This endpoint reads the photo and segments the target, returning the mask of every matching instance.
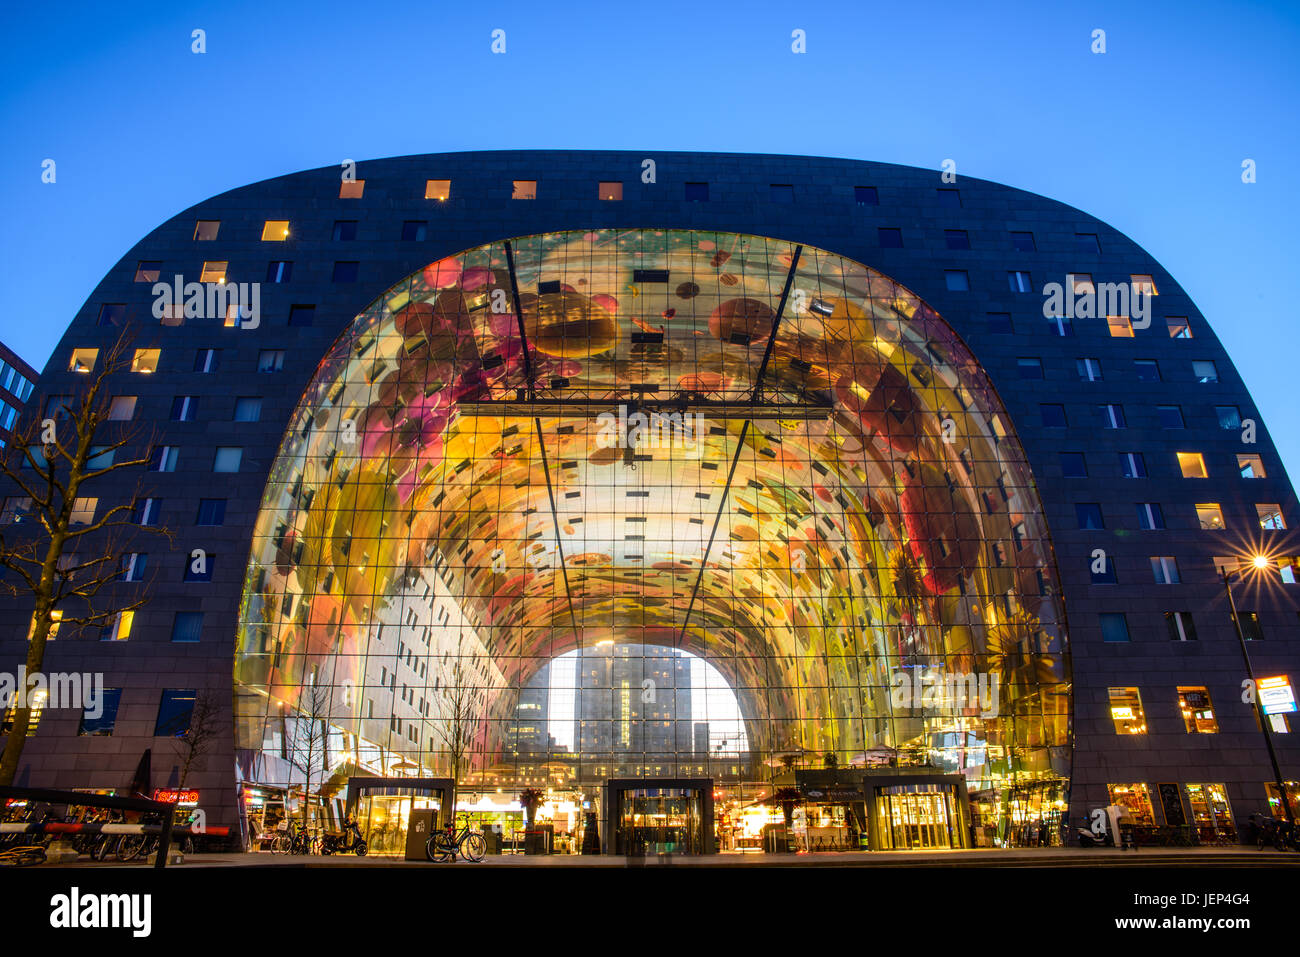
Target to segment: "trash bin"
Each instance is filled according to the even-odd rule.
[[[763,836],[764,852],[769,853],[790,853],[788,833],[783,825],[774,825],[770,824],[763,827]]]
[[[483,835],[486,845],[486,853],[489,855],[501,855],[503,851],[504,839],[502,826],[498,824],[489,824],[484,827],[483,831]]]
[[[427,842],[436,825],[437,810],[430,808],[414,808],[409,812],[404,860],[428,860]]]

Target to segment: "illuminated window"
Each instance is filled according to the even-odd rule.
[[[1185,478],[1207,478],[1208,474],[1202,454],[1193,452],[1176,452],[1181,475]]]
[[[343,180],[340,187],[339,198],[344,199],[359,199],[363,197],[365,184],[365,180],[361,179],[354,180]]]
[[[135,349],[130,367],[132,372],[149,374],[156,371],[160,358],[160,349],[155,348]]]
[[[1139,293],[1146,296],[1155,296],[1159,294],[1154,283],[1152,276],[1148,274],[1131,274],[1130,279],[1134,293]]]
[[[1147,729],[1139,689],[1135,687],[1113,687],[1108,689],[1109,701],[1112,720],[1117,734],[1147,734]]]
[[[1221,508],[1217,503],[1195,504],[1199,527],[1203,530],[1222,530],[1225,526]]]
[[[185,316],[184,303],[163,300],[160,318],[160,324],[164,326],[173,327],[184,325]]]
[[[157,261],[139,261],[133,282],[138,283],[158,283],[161,272],[161,262]]]
[[[1179,686],[1178,693],[1180,710],[1188,733],[1218,733],[1218,725],[1213,710],[1210,695],[1207,688],[1200,686],[1185,687]]]
[[[1096,292],[1092,274],[1076,273],[1072,275],[1072,287],[1074,295],[1090,295]]]
[[[533,180],[514,180],[512,184],[512,199],[519,200],[535,200],[537,195],[537,181]]]
[[[202,268],[200,279],[201,283],[224,283],[228,265],[228,261],[205,261]]]
[[[1237,461],[1238,470],[1241,478],[1265,478],[1266,474],[1261,456],[1254,454],[1237,454]]]
[[[1169,639],[1173,641],[1194,641],[1198,639],[1191,614],[1185,611],[1172,611],[1164,613]]]
[[[1110,802],[1126,808],[1136,825],[1149,826],[1154,825],[1155,821],[1148,786],[1142,782],[1131,784],[1107,784]]]
[[[1155,584],[1180,584],[1180,579],[1176,558],[1172,556],[1152,556],[1150,562]]]
[[[1106,319],[1109,333],[1111,337],[1130,338],[1134,338],[1134,331],[1130,318],[1126,316],[1107,316]]]
[[[193,239],[197,241],[211,241],[216,240],[221,223],[219,221],[198,220],[196,224],[194,232]]]
[[[1186,317],[1166,317],[1166,324],[1170,338],[1189,339],[1193,338],[1189,323]]]
[[[446,179],[428,179],[426,183],[425,198],[438,201],[445,201],[449,199],[450,193],[451,181]]]
[[[126,610],[115,615],[103,628],[100,635],[101,640],[119,641],[129,639],[132,630],[134,618],[134,610]]]
[[[1257,504],[1256,506],[1260,527],[1266,530],[1283,530],[1287,527],[1282,513],[1281,506],[1277,504]]]
[[[73,525],[82,525],[89,524],[93,521],[98,502],[98,497],[78,497],[74,501],[69,521]]]
[[[98,350],[90,348],[79,348],[73,350],[69,366],[69,371],[84,373],[91,372],[97,360]]]
[[[290,230],[290,225],[289,221],[268,220],[264,222],[264,227],[261,236],[261,240],[265,242],[277,242],[286,240],[289,236]]]

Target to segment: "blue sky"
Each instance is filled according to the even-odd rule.
[[[39,369],[74,313],[124,252],[163,220],[215,193],[283,173],[354,159],[463,149],[590,148],[816,153],[932,167],[955,158],[959,174],[1000,181],[1072,204],[1118,227],[1153,254],[1182,284],[1215,328],[1250,388],[1285,463],[1300,464],[1300,426],[1287,408],[1295,361],[1292,291],[1300,201],[1292,166],[1299,152],[1300,6],[1283,3],[698,3],[344,3],[224,0],[220,3],[51,3],[8,11],[0,48],[0,203],[6,227],[0,235],[0,336]],[[1258,183],[1243,185],[1239,168],[1246,157],[1258,163]],[[41,160],[57,160],[57,183],[41,184]],[[807,32],[807,54],[790,53],[791,30]],[[490,53],[490,33],[506,30],[507,55]],[[1090,33],[1106,30],[1107,53],[1090,53]],[[207,31],[207,53],[189,51],[194,28]]]

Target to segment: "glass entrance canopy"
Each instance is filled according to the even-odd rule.
[[[247,570],[235,664],[240,766],[246,780],[328,794],[354,773],[455,778],[464,788],[593,787],[610,776],[709,777],[760,786],[793,766],[928,766],[964,775],[971,790],[1002,790],[1068,778],[1070,694],[1067,640],[1044,514],[1012,426],[979,364],[942,318],[908,290],[870,268],[824,250],[752,235],[648,229],[553,233],[493,243],[431,264],[388,289],[335,342],[303,395],[270,473]],[[690,695],[692,669],[728,686],[717,728]]]

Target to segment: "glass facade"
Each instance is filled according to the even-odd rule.
[[[937,313],[887,276],[823,250],[747,235],[690,231],[600,230],[529,236],[491,244],[427,265],[376,299],[328,351],[294,414],[267,483],[245,581],[235,665],[238,766],[242,782],[335,806],[352,776],[453,778],[462,810],[514,812],[524,790],[542,792],[539,815],[557,834],[578,832],[610,778],[647,780],[628,826],[657,828],[653,842],[698,844],[697,829],[755,814],[781,819],[769,803],[798,769],[929,769],[954,776],[1005,830],[1032,796],[1069,787],[1070,662],[1052,552],[1040,501],[1007,417],[978,363]],[[944,846],[952,801],[900,789],[878,813],[892,841]],[[688,778],[714,781],[715,820],[700,823],[668,782]]]

